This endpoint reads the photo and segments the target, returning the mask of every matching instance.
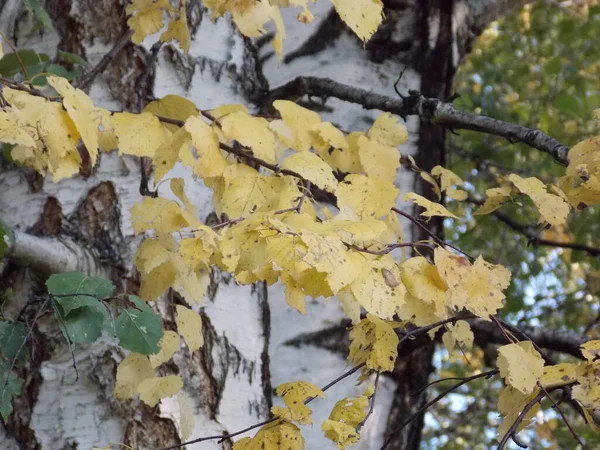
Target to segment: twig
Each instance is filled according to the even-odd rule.
[[[472,261],[476,260],[474,257],[454,246],[444,241],[432,232],[423,224],[416,218],[406,213],[393,206],[392,211],[406,218],[423,230],[436,242],[442,247],[446,246],[451,248],[456,251],[464,255]]]
[[[395,249],[400,248],[404,248],[411,247],[409,248],[423,247],[432,248],[433,244],[426,242],[410,242],[408,243],[398,243],[389,245],[381,250],[371,250],[364,248],[359,247],[353,244],[345,244],[350,248],[351,248],[360,252],[366,253],[374,255],[384,255],[389,253]]]
[[[470,377],[446,377],[448,378],[444,378],[436,380],[435,380],[427,384],[423,387],[417,391],[410,394],[412,396],[417,396],[421,394],[428,388],[434,385],[442,382],[449,381],[464,380]],[[497,372],[499,371],[496,369],[487,372],[485,373]],[[477,374],[480,375],[482,374]]]
[[[79,377],[78,371],[75,358],[74,352],[72,348],[70,336],[60,310],[57,306],[55,300],[51,297],[54,297],[50,295],[51,303],[53,309],[58,320],[61,324],[64,330],[64,332],[72,361],[74,369],[75,369],[76,377],[75,381],[78,381]]]
[[[23,62],[18,53],[17,49],[13,44],[6,36],[4,33],[0,32],[0,35],[9,46],[12,50],[15,55],[16,58],[20,65],[24,75],[27,80],[30,81],[30,77],[29,76],[26,68]]]
[[[132,29],[127,29],[115,43],[112,49],[101,58],[97,65],[88,72],[85,73],[73,83],[75,87],[84,90],[90,86],[97,76],[101,74],[113,60],[130,41],[131,36],[135,33]]]
[[[430,407],[461,386],[473,380],[480,378],[489,378],[500,372],[496,369],[491,371],[475,375],[465,378],[461,381],[450,388],[442,392],[410,416],[401,424],[397,430],[389,434],[386,440],[380,450],[384,450],[389,444],[394,436],[401,432],[402,429]]]
[[[450,103],[434,98],[426,98],[417,91],[411,90],[399,99],[393,98],[337,82],[329,78],[307,77],[298,77],[284,85],[274,89],[266,96],[265,104],[269,104],[276,99],[296,99],[303,96],[326,98],[333,97],[346,101],[362,105],[366,109],[377,109],[397,114],[404,118],[415,115],[426,121],[453,129],[467,129],[505,138],[511,143],[520,142],[551,155],[560,164],[566,165],[568,161],[567,157],[569,148],[541,131],[502,121],[485,116],[468,114],[458,110]]]
[[[372,414],[374,409],[375,400],[379,381],[380,374],[379,371],[376,375],[376,377],[374,385],[374,391],[372,395],[369,399],[369,409],[365,417],[358,425],[356,429],[359,434],[362,428],[366,423],[368,419]]]

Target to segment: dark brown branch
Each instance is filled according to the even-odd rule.
[[[463,129],[476,131],[505,138],[511,142],[520,142],[551,155],[554,159],[563,165],[567,164],[568,147],[547,135],[541,131],[502,121],[485,116],[468,114],[458,110],[451,104],[438,99],[426,98],[418,92],[413,90],[409,91],[409,95],[399,99],[386,96],[337,82],[328,78],[306,77],[298,77],[286,84],[272,90],[266,98],[266,105],[277,99],[297,99],[305,95],[325,99],[329,97],[335,97],[342,100],[362,105],[366,109],[378,109],[396,114],[404,118],[415,115],[426,121],[453,129]]]
[[[97,76],[101,74],[121,51],[130,41],[131,36],[135,33],[133,30],[128,29],[116,42],[111,50],[103,56],[96,66],[89,71],[85,73],[72,84],[79,89],[86,90],[91,85]]]
[[[509,439],[515,435],[520,424],[524,419],[529,410],[545,396],[544,392],[541,392],[533,398],[525,407],[513,424],[503,437],[498,446],[498,450],[504,449]]]

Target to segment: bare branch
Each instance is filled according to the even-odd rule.
[[[511,143],[520,142],[549,154],[557,161],[563,165],[567,164],[568,147],[547,135],[541,131],[502,121],[485,116],[468,114],[458,110],[451,104],[435,98],[426,98],[417,91],[410,90],[408,96],[397,99],[340,83],[328,78],[306,77],[298,77],[286,84],[272,90],[267,97],[266,103],[268,104],[277,99],[296,99],[305,95],[325,99],[329,97],[335,97],[342,100],[362,105],[366,109],[378,109],[396,114],[404,118],[415,115],[426,121],[453,129],[467,129],[506,138]]]

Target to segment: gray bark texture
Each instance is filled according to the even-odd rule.
[[[84,56],[93,66],[119,44],[94,82],[82,81],[95,102],[115,110],[138,112],[150,100],[171,93],[189,98],[204,110],[226,103],[245,103],[257,112],[266,111],[282,87],[298,77],[320,77],[397,99],[392,86],[403,70],[400,91],[417,90],[426,98],[445,100],[450,98],[453,75],[476,35],[501,14],[522,5],[524,1],[488,0],[384,0],[385,18],[382,26],[365,47],[346,27],[325,0],[311,6],[317,19],[310,25],[296,23],[297,9],[284,17],[288,31],[284,60],[279,65],[267,39],[250,40],[239,35],[227,17],[213,23],[200,0],[188,0],[188,20],[193,41],[189,55],[167,44],[159,50],[122,41],[127,31],[125,4],[119,0],[48,0],[41,2],[53,21],[55,32],[44,34],[35,29],[31,13],[17,0],[0,0],[0,28],[19,49],[31,48],[53,55],[57,49]],[[259,284],[252,287],[237,286],[229,276],[214,270],[209,293],[200,310],[204,320],[204,347],[196,352],[178,351],[172,362],[160,367],[160,375],[175,373],[183,377],[188,395],[192,398],[196,423],[192,438],[236,431],[268,417],[274,385],[300,378],[320,384],[312,376],[328,381],[326,369],[333,360],[343,372],[347,350],[346,328],[328,329],[332,321],[341,323],[341,313],[321,304],[309,304],[309,314],[303,318],[283,304],[281,290]],[[130,206],[140,200],[140,174],[146,168],[135,158],[104,155],[98,167],[82,167],[80,177],[55,184],[26,169],[4,170],[0,174],[0,216],[13,230],[0,279],[4,317],[32,322],[39,309],[34,299],[44,292],[47,275],[67,270],[78,270],[111,278],[121,292],[137,293],[140,279],[131,261],[140,240],[132,234],[128,213]],[[164,448],[181,442],[176,421],[167,404],[151,408],[138,401],[118,401],[112,396],[117,364],[124,357],[108,342],[74,350],[74,362],[51,315],[43,315],[35,324],[31,338],[32,356],[20,374],[25,381],[22,395],[14,402],[14,413],[0,431],[0,448],[36,450],[84,449],[122,443],[138,450]],[[365,428],[359,449],[378,449],[385,434],[395,431],[400,423],[425,403],[428,395],[410,396],[426,384],[432,368],[433,342],[403,349],[387,385],[387,394]],[[330,96],[321,102],[296,91],[290,97],[346,130],[366,130],[379,112]],[[414,117],[408,120],[410,139],[401,154],[412,154],[424,171],[445,162],[444,127]],[[389,449],[412,450],[420,447],[423,416],[395,435]],[[175,328],[173,305],[184,301],[172,291],[153,306],[162,315],[166,328]],[[190,194],[204,220],[211,221],[210,191],[200,186]],[[414,190],[430,198],[428,189],[407,170],[397,180],[403,192]],[[329,448],[317,425],[307,435],[307,449]],[[232,448],[230,439],[193,444],[190,449]],[[441,236],[442,222],[431,220],[430,229]],[[407,230],[413,241],[425,238],[420,230]]]

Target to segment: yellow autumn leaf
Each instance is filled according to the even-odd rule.
[[[447,324],[446,327],[447,331],[443,334],[442,339],[446,349],[450,352],[458,344],[459,348],[463,351],[471,350],[474,340],[474,335],[468,322],[464,321],[459,321],[455,324]]]
[[[297,381],[295,382],[290,382],[279,385],[276,390],[277,395],[283,398],[286,408],[274,406],[271,410],[274,415],[282,418],[288,421],[292,421],[307,425],[312,424],[311,413],[311,409],[303,403],[309,398],[316,397],[325,398],[325,393],[319,388],[311,383],[303,381]]]
[[[348,148],[348,144],[343,133],[329,122],[321,122],[313,125],[311,130],[313,133],[312,143],[316,151],[322,156],[324,152],[329,152],[330,148],[337,149],[342,149],[344,150]]]
[[[473,214],[476,215],[485,215],[490,213],[500,208],[503,203],[509,198],[512,190],[508,185],[503,187],[487,189],[486,192],[487,197],[483,205],[478,208]]]
[[[558,226],[563,225],[566,221],[570,208],[569,204],[563,200],[560,196],[547,192],[547,188],[545,184],[535,177],[523,178],[515,174],[510,174],[509,179],[517,188],[521,192],[529,196],[532,200],[542,216],[544,220],[554,226]]]
[[[210,114],[216,121],[227,115],[239,111],[244,112],[248,114],[249,112],[246,106],[239,104],[226,104],[218,107],[214,109],[210,110]]]
[[[410,294],[417,298],[429,303],[433,303],[436,305],[443,305],[446,300],[446,292],[447,288],[443,280],[441,279],[436,266],[428,262],[426,258],[422,257],[414,257],[406,260],[400,266],[401,279]]]
[[[242,438],[233,445],[233,450],[304,450],[304,440],[298,427],[291,423],[279,420],[278,421],[264,425],[253,438]]]
[[[561,178],[560,183],[560,187],[567,195],[570,203],[572,207],[580,209],[587,206],[592,206],[600,203],[600,136],[595,136],[578,143],[572,147],[568,154],[569,160],[569,164],[566,171],[566,176]]]
[[[380,372],[393,370],[395,361],[397,356],[397,349],[399,342],[399,338],[390,324],[372,315],[369,315],[357,325],[353,326],[350,332],[350,343],[348,360],[349,359],[355,367],[364,363],[367,369],[374,370]]]
[[[448,217],[456,219],[459,218],[449,211],[442,205],[431,201],[422,196],[415,193],[410,192],[404,195],[403,201],[408,201],[412,200],[418,205],[426,209],[424,212],[420,213],[421,216],[430,218],[436,216],[444,217]]]
[[[159,266],[169,260],[171,252],[175,250],[176,246],[175,242],[171,236],[167,234],[161,233],[154,239],[150,238],[144,239],[138,248],[134,261],[137,268],[142,274],[147,274],[151,272]]]
[[[199,117],[189,117],[186,121],[185,128],[191,136],[191,144],[197,154],[198,158],[194,167],[194,173],[199,174],[203,179],[221,176],[224,170],[229,164],[222,154],[219,148],[219,140],[213,129]]]
[[[247,147],[251,148],[255,156],[270,163],[275,163],[275,137],[272,131],[270,130],[268,121],[263,118],[254,117],[242,111],[238,111],[229,114],[221,119],[222,130],[225,136],[229,139],[234,140]]]
[[[291,276],[284,272],[281,275],[281,281],[285,287],[285,299],[288,305],[292,307],[302,314],[306,314],[306,310],[305,295],[301,288],[295,280]]]
[[[163,142],[156,150],[153,159],[153,164],[156,182],[160,181],[173,167],[177,160],[182,146],[187,145],[190,141],[191,137],[185,128],[180,128]]]
[[[188,347],[191,351],[197,350],[202,347],[203,343],[202,324],[202,320],[200,315],[194,311],[182,305],[176,305],[176,313],[177,311],[176,321],[178,332],[182,336]]]
[[[394,260],[388,254],[369,260],[369,263],[362,266],[362,271],[358,277],[351,283],[349,287],[357,302],[366,309],[367,312],[383,319],[391,319],[397,308],[403,304],[406,290],[401,280],[400,270]]]
[[[118,399],[129,399],[134,398],[137,394],[140,383],[145,380],[154,376],[154,370],[147,356],[136,353],[131,353],[118,365],[114,390],[114,396]]]
[[[408,133],[405,125],[398,122],[398,117],[386,112],[379,115],[367,133],[368,137],[378,142],[384,146],[396,147],[408,141]]]
[[[49,84],[63,97],[63,104],[76,127],[87,150],[90,156],[92,166],[96,164],[99,144],[98,141],[97,129],[91,117],[92,113],[95,108],[90,98],[82,91],[73,87],[66,79],[50,75],[47,79]]]
[[[524,408],[537,394],[538,390],[528,395],[524,395],[523,393],[509,385],[507,385],[499,396],[498,406],[498,410],[503,417],[502,422],[498,428],[497,433],[498,440],[502,439],[521,415]],[[517,432],[528,426],[531,421],[538,413],[540,409],[540,404],[536,403],[526,414],[517,428]]]
[[[0,111],[0,142],[8,143],[18,145],[22,145],[28,147],[36,147],[36,143],[32,135],[28,133],[26,127],[19,123],[17,117],[12,110],[13,109],[8,107],[5,109]]]
[[[431,175],[432,175],[440,180],[440,185],[441,191],[445,191],[450,187],[454,185],[460,186],[464,185],[464,181],[460,177],[450,170],[438,165],[431,170]]]
[[[179,408],[179,424],[182,441],[187,441],[190,437],[193,431],[194,420],[192,402],[188,396],[184,392],[180,391],[177,395],[178,402]]]
[[[366,407],[369,408],[369,399],[373,394],[375,387],[371,384],[364,394],[358,397],[347,397],[340,400],[336,403],[329,416],[330,417],[321,424],[326,437],[336,443],[338,448],[343,449],[356,443],[360,437],[360,433],[357,429],[363,422],[367,415]]]
[[[158,403],[160,399],[172,396],[178,393],[183,386],[183,382],[180,376],[174,375],[167,375],[169,376],[147,378],[140,383],[138,387],[138,392],[140,395],[140,399],[149,406],[153,407]]]
[[[148,357],[152,368],[156,368],[162,364],[170,360],[174,353],[179,350],[180,342],[179,335],[171,330],[165,330],[163,336],[159,342],[160,351],[158,353],[149,355]]]
[[[135,44],[140,44],[144,38],[159,31],[163,25],[163,10],[172,10],[171,6],[168,0],[134,0],[126,8],[126,13],[131,16],[128,20],[128,25],[134,32],[132,39]]]
[[[542,374],[539,380],[542,385],[547,389],[553,388],[573,383],[577,380],[577,372],[578,367],[576,364],[564,363],[559,363],[551,366],[545,366]]]
[[[359,156],[361,164],[366,174],[370,177],[394,183],[397,170],[400,166],[400,155],[395,147],[384,145],[379,142],[361,135],[358,139]]]
[[[135,204],[131,209],[131,213],[133,229],[135,234],[141,233],[146,230],[153,229],[160,233],[168,233],[177,231],[189,224],[187,220],[184,218],[182,208],[174,201],[165,199],[160,197],[156,198],[145,197],[142,201]]]
[[[355,174],[364,173],[359,154],[358,139],[366,134],[362,132],[353,132],[345,136],[346,147],[344,147],[329,149],[323,151],[319,151],[319,155],[329,164],[332,169],[351,174]],[[322,143],[322,139],[320,136],[313,139],[313,144],[317,149],[321,147]],[[313,128],[317,127],[316,124]]]
[[[581,351],[583,355],[588,361],[590,363],[594,363],[600,360],[600,340],[591,340],[581,345]]]
[[[440,309],[439,305],[427,302],[420,299],[407,292],[404,298],[404,302],[396,311],[400,319],[407,321],[414,325],[419,327],[426,326],[449,317],[445,313],[445,308]]]
[[[274,108],[279,111],[285,123],[293,133],[293,140],[290,145],[294,149],[298,151],[307,151],[312,147],[313,135],[312,131],[313,127],[321,122],[320,116],[316,113],[300,106],[293,102],[285,100],[276,100],[273,104]]]
[[[544,367],[544,361],[539,353],[534,347],[531,341],[524,341],[514,344],[510,344],[502,346],[498,349],[498,354],[497,365],[500,371],[500,376],[504,378],[507,383],[525,395],[532,393],[536,387],[536,385],[543,373]]]
[[[359,218],[379,218],[388,214],[395,203],[399,191],[392,183],[374,179],[361,175],[349,175],[338,186],[336,193],[340,210],[340,216],[353,220]]]
[[[336,10],[340,17],[362,41],[368,41],[375,32],[381,23],[383,18],[383,4],[381,0],[331,0]]]
[[[337,186],[337,181],[330,167],[320,158],[315,154],[308,151],[290,154],[280,165],[281,169],[286,169],[294,171],[302,176],[318,187],[329,192],[335,193]]]
[[[161,34],[160,39],[163,42],[168,42],[174,39],[178,41],[181,48],[185,53],[189,53],[190,41],[190,33],[188,27],[186,13],[185,0],[180,1],[180,7],[179,11],[173,13],[167,29]]]
[[[157,116],[174,120],[185,121],[191,116],[198,116],[198,111],[195,104],[191,101],[178,95],[169,94],[161,98],[150,102],[144,107],[143,112],[149,112]],[[176,132],[180,127],[174,124],[165,123],[162,125],[172,132]]]
[[[166,130],[159,121],[153,114],[147,112],[140,114],[133,114],[124,112],[113,114],[110,119],[110,124],[114,129],[119,141],[119,155],[126,154],[137,156],[142,156],[153,157],[157,148],[167,139],[168,135]]]

